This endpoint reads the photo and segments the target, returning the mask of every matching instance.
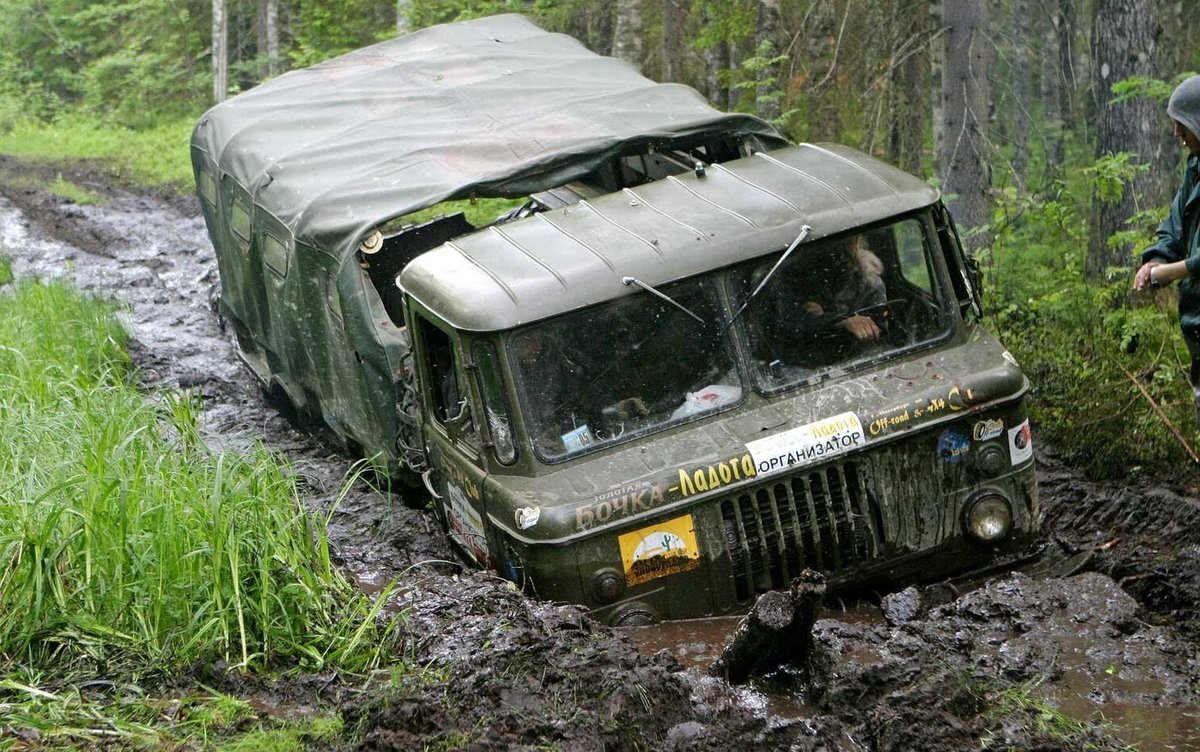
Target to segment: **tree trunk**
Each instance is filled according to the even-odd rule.
[[[1057,6],[1046,4],[1046,13],[1042,19],[1043,27],[1041,65],[1040,72],[1042,116],[1043,123],[1041,140],[1043,147],[1043,156],[1047,175],[1059,175],[1064,157],[1062,134],[1063,128],[1061,104],[1061,89],[1065,84],[1060,80],[1059,45],[1057,26],[1059,22]]]
[[[1060,96],[1059,111],[1062,124],[1059,132],[1054,154],[1056,166],[1061,166],[1065,161],[1065,147],[1066,135],[1069,124],[1079,122],[1076,118],[1077,110],[1075,96],[1078,86],[1075,63],[1075,50],[1077,46],[1077,17],[1073,0],[1058,0],[1058,9],[1055,21],[1057,39],[1059,92]],[[1083,132],[1088,131],[1085,125]]]
[[[1136,162],[1157,167],[1163,163],[1162,145],[1159,135],[1168,122],[1160,104],[1145,98],[1137,98],[1118,104],[1110,104],[1112,84],[1132,76],[1157,77],[1157,44],[1161,29],[1155,4],[1128,0],[1098,0],[1093,21],[1093,83],[1096,106],[1096,153],[1098,157],[1123,151],[1134,152]],[[1149,170],[1131,179],[1118,200],[1105,200],[1093,193],[1088,249],[1084,267],[1085,277],[1092,280],[1102,279],[1108,267],[1129,267],[1133,261],[1128,243],[1109,247],[1108,240],[1112,234],[1125,228],[1127,220],[1140,209],[1160,203],[1155,188],[1155,170]]]
[[[588,8],[586,21],[587,29],[587,37],[589,49],[601,55],[613,55],[613,36],[614,32],[613,23],[613,6],[606,2]]]
[[[218,103],[225,100],[228,90],[228,65],[227,24],[225,0],[213,0],[212,9],[212,45],[213,87],[214,101]]]
[[[779,39],[781,14],[779,0],[759,0],[756,35],[756,54],[762,59],[772,59],[778,56],[780,48]],[[781,67],[776,63],[771,63],[762,66],[757,72],[757,82],[756,111],[758,116],[768,121],[777,121],[781,116],[782,84],[779,79]]]
[[[663,80],[669,82],[683,82],[683,64],[684,60],[683,31],[684,19],[683,4],[686,0],[663,0],[662,13],[662,72]]]
[[[945,26],[944,47],[945,59],[942,80],[944,107],[944,140],[938,158],[944,191],[954,197],[948,204],[961,228],[981,228],[990,220],[990,180],[988,165],[989,42],[986,35],[988,16],[988,0],[942,0],[942,20]],[[980,233],[966,239],[968,247],[977,249],[987,244],[988,239]]]
[[[945,126],[945,98],[943,85],[945,64],[945,25],[942,17],[941,6],[942,0],[929,0],[928,9],[932,27],[941,35],[932,43],[930,51],[930,63],[931,79],[930,83],[932,116],[931,122],[936,172],[941,173],[940,159],[945,150],[946,135]]]
[[[721,81],[721,72],[730,70],[729,43],[724,39],[719,39],[714,42],[712,46],[704,51],[703,56],[705,67],[705,85],[707,97],[718,109],[729,110],[731,105],[729,90]],[[706,5],[702,23],[707,25],[710,21],[708,16],[709,10]]]
[[[265,24],[266,30],[266,40],[267,72],[270,77],[279,74],[279,34],[278,11],[278,0],[265,0],[266,8]]]
[[[401,35],[407,33],[409,29],[407,14],[411,0],[396,0],[396,27],[397,35]]]
[[[923,174],[926,114],[929,110],[928,76],[931,66],[929,47],[929,15],[927,5],[915,4],[897,16],[893,25],[899,35],[899,43],[893,45],[893,60],[890,70],[891,125],[889,135],[888,151],[895,163],[903,169],[914,174]]]
[[[641,19],[641,0],[616,0],[616,19],[614,33],[613,52],[614,56],[630,63],[640,69],[642,64],[643,52],[642,24]]]
[[[1030,60],[1033,53],[1030,34],[1029,11],[1029,0],[1014,0],[1012,11],[1013,30],[1014,34],[1012,80],[1012,157],[1011,164],[1016,184],[1023,189],[1028,177],[1030,122],[1032,99],[1031,65]]]

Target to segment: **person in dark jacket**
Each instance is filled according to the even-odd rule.
[[[1142,264],[1135,274],[1134,291],[1141,291],[1181,280],[1179,294],[1179,310],[1182,333],[1192,359],[1190,376],[1199,422],[1200,418],[1200,284],[1196,281],[1200,273],[1200,75],[1187,78],[1173,92],[1168,103],[1167,112],[1174,122],[1174,132],[1188,150],[1189,154],[1182,184],[1171,205],[1169,215],[1157,230],[1157,241],[1142,253]]]

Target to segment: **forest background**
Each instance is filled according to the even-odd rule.
[[[1173,290],[1133,297],[1129,286],[1137,252],[1150,242],[1178,183],[1183,158],[1163,106],[1174,84],[1200,65],[1194,44],[1200,19],[1182,0],[203,0],[4,0],[0,23],[0,152],[44,159],[100,158],[129,179],[192,190],[187,140],[196,118],[213,103],[273,76],[423,26],[502,12],[523,12],[547,28],[573,35],[597,52],[626,59],[655,80],[689,83],[722,109],[753,112],[777,124],[792,140],[846,142],[939,185],[984,272],[987,319],[1030,376],[1033,414],[1039,437],[1095,476],[1126,474],[1146,468],[1196,480],[1199,435],[1186,378],[1188,357],[1177,331]],[[58,185],[70,200],[88,201],[87,193]]]

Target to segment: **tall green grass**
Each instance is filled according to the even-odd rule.
[[[52,162],[75,161],[81,159],[99,159],[120,176],[142,184],[170,186],[178,190],[190,191],[193,180],[189,152],[189,139],[196,120],[188,118],[163,123],[148,129],[134,129],[106,123],[80,114],[67,114],[52,122],[19,120],[8,131],[0,130],[0,153]]]
[[[129,384],[130,362],[123,348],[124,336],[107,305],[83,298],[63,285],[25,281],[0,296],[0,669],[18,667],[25,677],[39,672],[60,682],[87,676],[136,678],[180,671],[189,665],[221,659],[247,670],[291,666],[364,670],[376,664],[398,636],[377,621],[377,606],[355,591],[332,566],[322,519],[313,520],[301,505],[293,481],[279,461],[261,449],[248,456],[212,453],[199,438],[199,406],[188,397],[168,395],[155,404]]]

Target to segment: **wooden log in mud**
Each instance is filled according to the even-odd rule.
[[[770,591],[759,597],[752,609],[733,632],[720,657],[713,664],[711,672],[734,684],[744,683],[752,677],[764,674],[786,663],[803,663],[811,653],[813,645],[812,628],[819,615],[825,588],[824,575],[806,568],[792,581],[787,589]]]

